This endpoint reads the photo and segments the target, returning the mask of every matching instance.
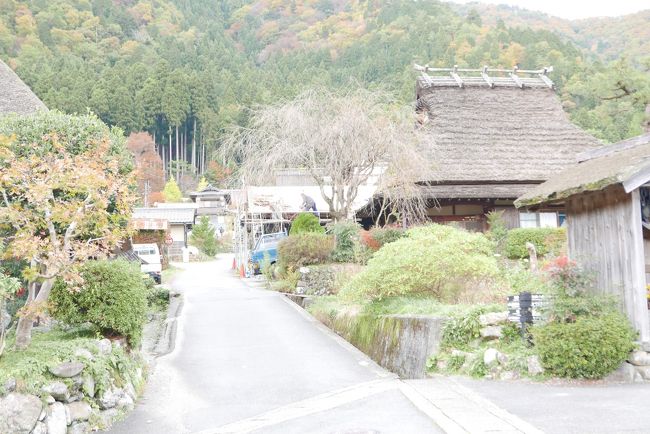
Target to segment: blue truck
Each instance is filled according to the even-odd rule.
[[[271,264],[274,264],[277,260],[277,246],[281,240],[287,237],[287,232],[279,232],[275,233],[263,234],[258,240],[253,250],[251,250],[249,263],[251,271],[255,274],[259,274],[261,271],[261,267],[265,257],[267,254]]]

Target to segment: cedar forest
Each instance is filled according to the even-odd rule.
[[[570,21],[505,6],[459,5],[434,1],[394,0],[345,1],[341,0],[0,0],[0,58],[10,65],[49,107],[71,113],[95,112],[106,124],[120,126],[125,132],[148,131],[154,136],[159,152],[173,162],[172,168],[201,173],[214,180],[224,169],[208,163],[214,159],[223,134],[231,125],[247,125],[247,108],[291,97],[312,86],[339,87],[359,85],[372,89],[378,87],[394,92],[403,103],[412,103],[414,96],[414,63],[442,66],[478,67],[487,66],[509,68],[516,64],[533,69],[553,64],[557,92],[572,121],[605,142],[613,142],[642,133],[645,106],[650,102],[650,10],[620,18]]]

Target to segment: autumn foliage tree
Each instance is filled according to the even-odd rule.
[[[0,121],[0,227],[6,238],[5,257],[23,259],[29,263],[22,273],[27,283],[28,297],[19,319],[16,332],[16,347],[23,350],[29,345],[34,319],[43,311],[55,280],[61,278],[74,288],[81,283],[77,268],[89,259],[105,256],[120,243],[128,232],[128,221],[135,198],[132,173],[133,165],[126,149],[121,131],[108,129],[96,116],[89,115],[78,117],[50,111],[27,117],[10,117]]]

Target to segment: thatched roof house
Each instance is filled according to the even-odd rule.
[[[622,308],[636,328],[642,341],[650,343],[650,327],[646,295],[646,285],[650,280],[650,179],[650,133],[638,137],[581,154],[578,158],[578,162],[556,175],[546,182],[528,192],[516,201],[517,206],[538,207],[561,203],[566,207],[569,256],[580,263],[596,277],[595,291],[612,294],[620,300]]]
[[[0,116],[12,113],[23,115],[30,114],[40,110],[47,110],[46,106],[16,74],[10,67],[0,60]]]
[[[473,222],[474,228],[479,230],[484,224],[483,215],[489,210],[501,207],[511,210],[509,217],[509,227],[519,227],[518,216],[512,207],[512,201],[575,161],[575,155],[601,145],[596,139],[571,123],[564,110],[545,71],[435,69],[416,66],[421,73],[416,86],[418,120],[429,132],[426,147],[437,163],[435,178],[427,188],[429,195],[440,203],[441,207],[430,212],[433,220],[450,220]]]

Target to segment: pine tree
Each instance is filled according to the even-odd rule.
[[[181,191],[176,182],[174,177],[171,177],[164,187],[163,193],[166,202],[182,202],[182,195]]]

